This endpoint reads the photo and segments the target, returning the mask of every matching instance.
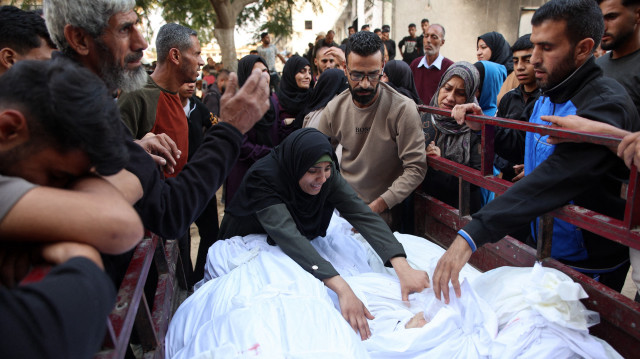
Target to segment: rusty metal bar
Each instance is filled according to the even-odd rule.
[[[616,149],[622,137],[574,130],[568,130],[557,127],[553,127],[542,125],[538,125],[521,121],[487,116],[467,115],[466,120],[473,122],[531,132],[539,133],[556,137],[565,138],[575,142],[585,142],[603,145],[612,149]],[[429,106],[420,105],[418,109],[422,112],[427,112],[447,116],[451,116],[451,111]]]
[[[482,145],[481,167],[480,171],[482,175],[487,176],[493,176],[494,147],[493,145],[495,137],[495,128],[494,126],[483,123],[482,128],[481,147]],[[471,149],[472,151],[475,149]]]
[[[140,299],[141,303],[138,307],[134,327],[138,336],[142,348],[145,352],[153,350],[158,346],[158,337],[151,319],[151,314],[146,297],[143,295]]]
[[[639,174],[635,165],[632,165],[626,199],[627,201],[625,209],[624,222],[624,228],[631,230],[636,229],[640,224],[640,193]]]
[[[537,232],[537,247],[536,258],[540,261],[547,258],[551,257],[551,254],[553,231],[554,218],[548,213],[541,217],[538,225]]]
[[[465,181],[461,178],[459,178],[458,201],[459,215],[463,216],[467,216],[471,214],[470,205],[470,183]]]
[[[568,205],[550,212],[553,216],[580,227],[608,239],[640,250],[640,231],[635,230],[629,231],[622,221],[575,205]],[[429,167],[464,178],[464,180],[481,187],[486,188],[498,194],[504,193],[512,184],[509,182],[498,178],[481,176],[480,171],[461,165],[449,160],[432,156],[428,156],[428,161]],[[640,211],[634,213],[640,213]]]
[[[109,316],[109,320],[113,329],[112,334],[113,348],[106,348],[95,356],[97,357],[123,358],[127,350],[131,333],[141,300],[144,295],[144,287],[153,258],[154,253],[158,238],[150,238],[146,237],[140,242],[136,248],[124,279],[119,289],[116,302],[114,309]]]

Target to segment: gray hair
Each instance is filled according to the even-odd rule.
[[[43,8],[47,27],[53,41],[62,52],[71,56],[75,51],[70,47],[65,37],[64,32],[65,25],[69,24],[75,27],[84,29],[94,38],[100,37],[107,26],[110,18],[117,13],[130,11],[134,8],[136,0],[43,0]]]
[[[166,60],[172,47],[182,51],[184,51],[190,48],[192,44],[191,36],[197,36],[197,32],[187,27],[173,23],[169,23],[162,26],[159,31],[156,39],[157,59],[158,63],[164,63]]]

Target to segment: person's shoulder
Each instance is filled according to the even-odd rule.
[[[142,100],[150,96],[159,95],[163,91],[149,76],[148,79],[144,86],[140,89],[128,92],[123,92],[118,98],[118,103],[120,104],[124,102],[134,101],[138,100]]]
[[[344,104],[349,104],[349,101],[351,101],[351,95],[350,91],[346,90],[341,93],[335,96],[332,100],[328,102],[327,106],[324,108],[328,108],[331,110],[335,110],[335,109],[346,105]]]
[[[521,94],[521,90],[520,87],[516,87],[506,92],[501,101],[502,102],[505,98],[509,98],[520,95]]]
[[[380,83],[381,97],[387,97],[391,100],[392,105],[398,108],[403,108],[408,106],[415,108],[416,104],[413,100],[395,90],[394,88],[389,85],[385,83]]]
[[[595,59],[596,64],[602,67],[603,66],[605,66],[611,63],[612,62],[611,55],[612,55],[611,52],[608,52],[603,55]]]
[[[443,69],[447,69],[449,67],[454,64],[454,61],[446,57],[443,57],[442,63],[442,67]]]
[[[420,56],[412,60],[412,61],[410,65],[411,70],[414,71],[419,69],[418,66],[424,57],[425,56]]]

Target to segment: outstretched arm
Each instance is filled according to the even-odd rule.
[[[362,303],[355,295],[346,281],[342,278],[331,264],[319,255],[308,239],[303,236],[299,231],[285,204],[280,203],[261,210],[256,213],[256,217],[267,233],[286,254],[305,270],[324,282],[326,286],[333,290],[338,296],[342,314],[356,332],[360,333],[362,341],[370,337],[370,331],[366,319],[373,319],[373,317]]]
[[[334,291],[338,296],[341,312],[343,316],[351,326],[356,333],[360,333],[361,339],[364,340],[368,339],[371,335],[370,329],[368,325],[367,319],[374,319],[374,317],[357,297],[346,281],[339,275],[323,280],[324,284]]]
[[[429,278],[426,272],[413,269],[406,260],[406,255],[402,246],[395,237],[385,222],[377,215],[360,199],[352,188],[338,172],[334,173],[337,183],[329,201],[334,204],[343,217],[361,233],[380,257],[385,265],[392,265],[400,281],[402,300],[408,300],[408,295],[414,292],[420,292],[425,288],[429,287]]]
[[[462,236],[458,235],[452,244],[443,255],[438,262],[433,277],[433,289],[437,298],[440,300],[442,295],[446,304],[449,304],[449,288],[448,284],[450,280],[454,288],[455,293],[457,297],[461,296],[459,277],[460,272],[469,259],[472,253],[471,247]]]

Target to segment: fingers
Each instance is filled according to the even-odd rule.
[[[364,313],[364,315],[358,315],[355,319],[357,329],[356,332],[360,332],[361,340],[365,340],[369,338],[370,338],[371,334],[369,326],[367,320],[367,318],[373,319],[373,317],[363,305]]]
[[[542,116],[539,118],[543,121],[551,122],[552,124],[553,125],[559,127],[564,127],[565,121],[565,117],[555,116],[547,115],[549,116]]]
[[[514,181],[514,183],[520,180],[524,177],[524,171],[522,171],[516,175],[512,180],[513,183]]]
[[[409,301],[408,296],[410,294],[408,289],[407,289],[403,287],[401,290],[402,301],[405,302]]]
[[[467,123],[465,119],[466,114],[470,113],[474,115],[483,115],[482,110],[478,105],[472,103],[470,104],[460,104],[454,106],[451,112],[452,116],[456,121],[459,125],[463,125],[466,122],[467,126],[474,130],[478,130],[481,128],[481,124],[479,123],[469,121]]]
[[[640,132],[636,132],[625,136],[618,146],[617,155],[623,159],[626,165],[630,168],[633,163],[637,166],[640,164]]]
[[[177,162],[173,158],[180,158],[182,152],[178,148],[176,144],[169,135],[163,133],[157,136],[160,143],[161,147],[167,154],[165,158],[169,160],[171,164],[175,166]]]
[[[436,298],[441,299],[441,292],[445,303],[449,304],[449,288],[448,284],[450,279],[457,297],[461,296],[460,285],[458,278],[460,271],[471,255],[472,251],[470,246],[464,238],[458,235],[449,248],[443,255],[438,262],[435,270],[433,279],[434,291]]]
[[[369,312],[367,308],[363,306],[364,310],[365,316],[367,319],[372,320],[376,318]]]
[[[459,278],[459,272],[455,271],[452,272],[451,280],[452,286],[453,284],[454,291],[457,297],[460,298],[461,296],[461,292]]]
[[[259,69],[253,69],[250,75],[243,85],[241,89],[240,87],[239,93],[252,93],[256,91],[258,89],[261,77],[262,71]]]
[[[433,287],[435,295],[438,300],[443,300],[447,305],[449,302],[449,286],[448,288],[449,279],[451,276],[450,270],[446,268],[445,269],[446,265],[442,262],[443,258],[438,261],[434,274],[433,283]]]
[[[222,98],[233,97],[235,94],[238,88],[238,82],[237,75],[235,72],[231,72],[229,75],[224,93],[221,98],[222,102]]]

